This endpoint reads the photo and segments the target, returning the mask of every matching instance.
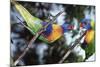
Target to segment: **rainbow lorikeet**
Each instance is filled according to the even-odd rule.
[[[48,23],[50,22],[45,22],[36,17],[31,15],[22,5],[17,2],[14,1],[13,3],[16,9],[20,14],[25,21],[26,23],[26,27],[29,31],[30,29],[30,32],[34,35],[39,31]],[[55,24],[49,24],[46,28],[44,32],[43,31],[42,35],[39,36],[39,39],[47,43],[51,43],[55,41],[60,38],[63,34],[64,32],[68,32],[67,31],[72,29],[74,27],[71,25],[65,24],[61,25]]]
[[[86,54],[86,59],[90,56],[95,52],[95,28],[94,30],[95,26],[95,22],[91,19],[83,19],[85,20],[81,22],[81,27],[85,28],[86,29],[86,33],[84,41],[82,45],[82,46],[85,50]]]
[[[91,19],[83,19],[81,22],[80,26],[85,29],[86,29],[87,33],[86,34],[85,40],[88,44],[89,43],[94,39],[94,34],[93,25],[90,24],[94,22],[91,22]]]
[[[95,24],[94,26],[94,21],[91,19],[86,19],[86,18],[82,20],[80,24],[80,28],[81,27],[86,30],[86,34],[84,40],[84,41],[81,46],[85,49],[86,53],[86,58],[87,58],[92,55],[95,51],[95,44],[94,46],[95,42],[94,44],[95,40],[95,33],[94,28]]]

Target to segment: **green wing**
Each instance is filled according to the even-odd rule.
[[[23,18],[25,21],[27,25],[28,30],[30,30],[30,32],[34,35],[43,27],[41,23],[44,22],[38,18],[31,15],[22,5],[17,2],[14,1],[13,3],[16,9]],[[39,39],[47,43],[48,43],[48,41],[44,36],[40,36]]]
[[[14,2],[14,5],[17,10],[26,22],[27,26],[33,31],[30,32],[35,33],[37,33],[42,27],[41,22],[43,22],[39,19],[31,15],[22,5],[17,2]]]

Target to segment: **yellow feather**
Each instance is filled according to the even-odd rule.
[[[85,39],[86,42],[89,43],[93,41],[95,32],[93,31],[95,30],[90,30],[88,31],[87,31]]]

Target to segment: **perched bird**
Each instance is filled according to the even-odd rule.
[[[17,11],[18,11],[25,21],[26,25],[24,24],[25,27],[34,35],[42,29],[44,28],[42,27],[44,27],[50,22],[45,22],[36,17],[31,15],[22,5],[17,2],[13,2],[14,5]],[[51,24],[49,24],[46,28],[44,32],[42,34],[44,35],[40,35],[39,38],[41,40],[47,43],[51,43],[55,41],[61,37],[65,31],[70,30],[72,29],[72,26],[68,25],[64,26],[66,25]],[[65,29],[66,27],[66,30]]]
[[[88,44],[93,41],[94,37],[94,28],[93,30],[94,26],[94,22],[90,19],[83,19],[80,24],[80,28],[81,26],[84,30],[85,28],[87,32],[85,38],[86,43]]]

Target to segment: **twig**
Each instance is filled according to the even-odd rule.
[[[75,44],[74,42],[73,46],[70,47],[67,52],[63,57],[58,63],[60,64],[63,63],[63,62],[69,55],[76,46],[79,46],[80,41],[86,33],[85,31],[82,36],[78,39],[76,39]],[[72,43],[71,42],[71,44],[72,44]]]
[[[68,50],[68,51],[64,56],[58,63],[60,64],[68,57],[71,52],[71,50]]]
[[[31,44],[35,42],[35,41],[42,32],[45,31],[45,30],[48,26],[49,24],[53,23],[53,22],[59,15],[63,13],[64,12],[60,12],[53,18],[54,19],[49,22],[48,23],[47,25],[42,28],[42,30],[41,30],[37,33],[36,33],[35,37],[32,38],[27,47],[24,51],[14,63],[15,67],[19,62],[21,58],[22,59],[29,49],[34,45]],[[22,26],[23,24],[25,28],[26,26],[27,30],[29,28],[27,26],[22,23]],[[18,17],[17,18],[21,21]]]
[[[15,67],[16,66],[20,60],[21,59],[22,59],[25,54],[26,54],[29,49],[30,48],[34,45],[31,44],[37,39],[39,35],[37,34],[36,36],[32,38],[27,47],[17,60],[14,62]]]

